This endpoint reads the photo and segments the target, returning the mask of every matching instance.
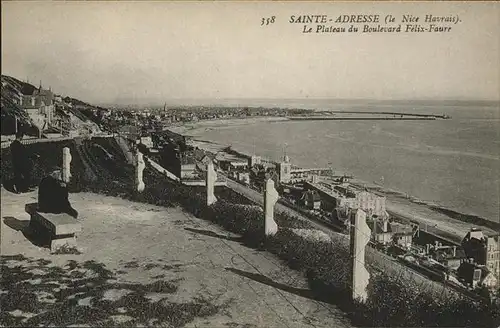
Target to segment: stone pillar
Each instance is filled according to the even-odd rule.
[[[143,154],[141,152],[137,152],[137,156],[136,173],[136,179],[137,191],[140,192],[144,191],[145,187],[145,185],[143,181],[143,171],[145,168],[145,163],[143,158]]]
[[[214,168],[212,161],[209,161],[207,165],[206,182],[207,207],[208,206],[209,206],[216,202],[217,200],[216,196],[214,195],[214,191],[215,183],[217,179],[217,174]]]
[[[267,236],[276,234],[278,230],[278,226],[274,220],[274,208],[275,204],[278,200],[279,196],[274,186],[274,182],[272,179],[268,179],[266,182],[264,202],[265,222],[265,235]]]
[[[371,230],[366,223],[366,213],[362,210],[358,209],[354,217],[351,217],[350,249],[351,255],[352,279],[352,298],[361,302],[366,302],[367,298],[367,288],[369,281],[370,275],[365,266],[365,249],[370,240],[371,234]]]
[[[72,160],[72,158],[70,150],[68,147],[64,147],[63,150],[63,163],[62,178],[64,182],[69,183],[71,176],[71,168],[70,164]]]

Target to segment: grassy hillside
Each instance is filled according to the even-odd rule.
[[[33,124],[26,111],[17,104],[18,95],[21,90],[35,87],[32,85],[18,80],[12,77],[1,75],[1,99],[0,113],[1,121],[1,130],[2,134],[15,134],[15,119],[17,116],[18,122],[18,127],[22,127],[25,131],[28,130],[29,134],[37,133],[37,130],[33,128]]]
[[[38,130],[34,125],[26,111],[22,107],[18,105],[18,97],[21,92],[27,93],[31,93],[37,88],[33,85],[19,80],[11,76],[1,75],[1,86],[1,134],[6,135],[15,134],[15,119],[17,116],[18,122],[18,127],[22,128],[28,135],[38,135]],[[97,116],[93,113],[99,110],[103,110],[103,108],[89,104],[77,99],[69,97],[64,97],[63,103],[72,105],[72,108],[69,108],[70,112],[79,119],[84,122],[92,121],[97,123]]]

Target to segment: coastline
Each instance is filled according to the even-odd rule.
[[[417,217],[423,221],[433,221],[446,222],[450,229],[444,229],[445,232],[455,235],[464,235],[473,226],[481,227],[485,233],[490,234],[498,233],[500,230],[500,222],[493,221],[475,214],[459,212],[453,209],[433,201],[423,200],[419,199],[401,191],[386,187],[381,186],[375,183],[360,180],[355,177],[351,183],[358,187],[366,187],[371,191],[383,194],[387,200],[387,209],[391,212],[399,214],[402,213],[410,213],[412,217]],[[247,125],[262,122],[282,122],[288,119],[281,117],[260,117],[258,118],[250,118],[215,120],[202,121],[174,127],[172,131],[193,137],[193,146],[212,152],[216,152],[225,148],[230,145],[215,142],[196,137],[199,133],[218,128],[230,128],[240,125]],[[239,149],[233,148],[236,153],[244,157],[249,157],[250,155]]]
[[[253,117],[249,118],[247,117],[245,118],[238,118],[222,119],[206,120],[195,122],[183,124],[175,125],[167,128],[176,133],[188,135],[192,135],[197,133],[203,130],[218,128],[231,127],[239,125],[247,125],[262,122],[285,122],[290,120],[284,117]]]

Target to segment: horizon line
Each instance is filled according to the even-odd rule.
[[[138,105],[137,101],[141,104],[168,104],[169,102],[188,101],[194,101],[199,102],[208,101],[212,102],[223,101],[296,101],[319,101],[323,100],[334,101],[349,101],[353,102],[357,101],[388,102],[406,101],[439,102],[483,102],[500,103],[500,99],[463,98],[445,98],[441,99],[435,98],[386,98],[382,99],[370,98],[345,98],[323,97],[291,98],[268,97],[258,98],[231,98],[170,98],[167,100],[159,100],[140,98],[136,99],[111,101],[98,101],[93,103],[101,104]]]

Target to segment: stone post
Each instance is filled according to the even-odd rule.
[[[214,168],[214,166],[211,160],[207,163],[206,184],[207,202],[207,206],[209,206],[216,202],[217,200],[216,196],[214,194],[214,189],[215,183],[217,179],[217,174]]]
[[[69,182],[71,178],[71,168],[70,164],[72,160],[72,158],[70,150],[68,147],[64,147],[63,150],[63,163],[62,178],[65,183],[69,183]]]
[[[143,158],[143,154],[141,152],[137,152],[137,156],[136,173],[136,179],[137,191],[140,192],[144,191],[145,187],[145,185],[143,181],[143,171],[145,168],[145,163]]]
[[[275,204],[278,200],[279,196],[278,193],[274,187],[274,182],[272,179],[268,179],[266,182],[264,202],[265,222],[265,235],[267,236],[276,234],[278,230],[278,226],[274,220],[274,208]]]
[[[350,249],[351,255],[352,281],[352,298],[361,302],[366,302],[367,298],[367,288],[369,281],[370,275],[365,266],[365,249],[370,240],[371,230],[366,223],[366,214],[363,210],[358,209],[354,217],[351,217]]]

